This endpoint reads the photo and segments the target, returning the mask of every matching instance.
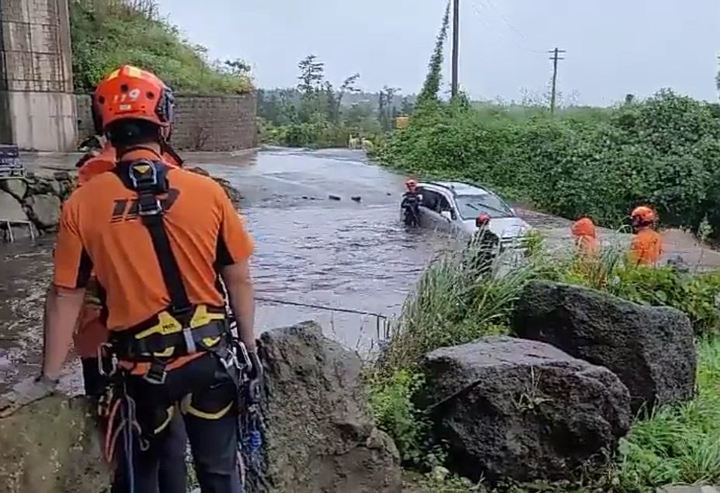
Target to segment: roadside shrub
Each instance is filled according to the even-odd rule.
[[[277,127],[271,127],[264,140],[268,143],[292,147],[324,148],[341,147],[347,147],[352,131],[342,125],[332,124],[328,122],[320,121],[321,122],[303,123],[294,123]]]
[[[402,369],[394,372],[386,378],[379,378],[371,383],[370,405],[376,422],[380,429],[392,436],[404,462],[419,464],[423,458],[428,426],[421,413],[413,403],[413,398],[424,382],[423,375]]]
[[[392,337],[381,358],[383,366],[390,369],[415,367],[424,354],[435,349],[470,342],[484,335],[507,334],[510,312],[524,285],[534,275],[533,266],[527,265],[507,270],[508,255],[501,255],[496,259],[487,274],[480,274],[469,265],[467,259],[475,254],[480,245],[470,244],[466,249],[444,253],[429,265],[419,281],[415,290],[405,302],[401,315],[392,328]]]

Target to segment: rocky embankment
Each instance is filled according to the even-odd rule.
[[[76,186],[77,182],[76,173],[67,171],[55,171],[50,174],[40,176],[30,172],[23,178],[13,178],[0,180],[0,230],[7,240],[28,237],[37,233],[42,234],[51,233],[57,230],[62,202],[68,198]],[[210,177],[222,186],[235,205],[243,198],[238,190],[231,186],[227,180],[210,176],[208,172],[200,167],[194,167],[187,170]],[[8,223],[11,227],[12,235],[8,233]],[[29,225],[35,229],[31,232]]]
[[[605,476],[612,467],[619,440],[629,431],[634,413],[660,403],[684,401],[693,397],[696,361],[690,325],[684,315],[667,309],[643,307],[585,288],[536,281],[527,287],[514,315],[515,332],[525,337],[486,337],[465,345],[438,349],[426,355],[423,365],[426,381],[422,395],[435,439],[446,447],[448,470],[472,479],[500,483],[508,481],[571,481]],[[259,349],[265,367],[264,456],[260,469],[248,477],[249,493],[341,493],[400,492],[402,488],[400,460],[394,442],[371,420],[362,374],[363,364],[357,354],[324,337],[318,325],[307,323],[262,334]],[[62,492],[97,493],[110,479],[101,461],[93,413],[82,400],[55,396],[33,404],[0,421],[0,493],[58,493]]]
[[[682,313],[672,309],[641,306],[591,289],[547,282],[531,282],[523,292],[515,309],[513,327],[515,337],[489,337],[464,345],[436,350],[425,356],[424,371],[427,381],[424,398],[432,420],[436,441],[447,444],[449,470],[474,480],[484,478],[492,483],[506,481],[570,481],[606,477],[612,467],[619,440],[629,431],[632,420],[639,412],[648,412],[658,405],[686,401],[694,396],[697,360],[690,320]]]

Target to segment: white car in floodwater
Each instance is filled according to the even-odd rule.
[[[522,246],[522,238],[532,229],[505,201],[492,191],[481,187],[460,182],[426,182],[418,184],[418,192],[421,196],[419,207],[419,218],[420,226],[448,232],[462,236],[471,237],[477,230],[476,219],[480,214],[490,215],[489,228],[500,240],[502,248],[516,248]]]

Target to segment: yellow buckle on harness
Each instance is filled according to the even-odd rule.
[[[163,311],[157,314],[158,320],[157,324],[136,334],[134,339],[141,340],[154,334],[169,335],[183,331],[183,325],[167,311]],[[192,319],[190,321],[190,329],[193,329],[205,326],[215,320],[223,320],[226,316],[222,313],[209,313],[206,305],[198,305],[195,309]],[[169,357],[174,354],[175,348],[171,347],[161,352],[152,353],[157,357]],[[212,347],[220,341],[220,337],[214,338],[204,338],[203,343],[208,347]]]
[[[210,323],[214,320],[222,320],[225,318],[225,314],[221,313],[209,313],[206,305],[199,305],[196,309],[194,314],[190,322],[190,328],[192,329],[204,326]],[[202,340],[203,344],[210,348],[215,345],[220,341],[220,337],[211,338],[207,337]]]

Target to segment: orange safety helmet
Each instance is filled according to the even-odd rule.
[[[571,227],[571,231],[574,237],[587,237],[596,238],[596,229],[595,225],[591,219],[586,217],[583,217],[574,223]]]
[[[98,134],[106,134],[109,126],[118,121],[128,119],[138,119],[151,122],[161,127],[163,138],[169,139],[174,118],[175,99],[172,90],[160,79],[150,72],[128,65],[124,65],[111,73],[97,85],[93,98],[92,104],[95,129]]]
[[[631,216],[632,225],[636,227],[641,226],[646,226],[651,225],[655,223],[657,219],[657,215],[653,209],[647,206],[639,206],[632,211]]]

